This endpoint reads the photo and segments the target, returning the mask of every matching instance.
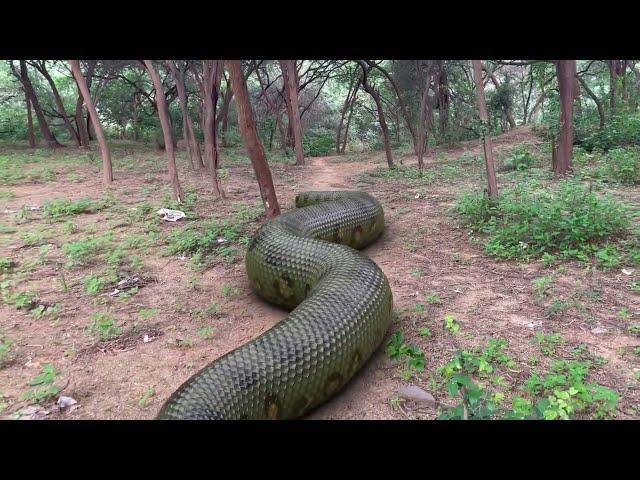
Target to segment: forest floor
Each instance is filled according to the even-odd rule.
[[[174,207],[164,176],[164,156],[153,147],[113,142],[115,184],[106,191],[102,188],[99,155],[69,148],[55,152],[0,147],[0,156],[9,157],[0,192],[0,256],[12,260],[3,267],[0,317],[0,362],[0,418],[121,419],[153,419],[166,398],[184,381],[208,363],[266,331],[287,314],[261,301],[249,288],[243,261],[246,242],[265,219],[253,171],[240,146],[221,151],[226,201],[216,200],[206,174],[189,171],[183,152],[179,152],[179,166],[187,200],[182,207],[188,218],[174,223],[161,221],[155,212],[162,207]],[[424,178],[387,175],[384,153],[360,153],[309,159],[303,168],[273,161],[272,172],[282,209],[291,209],[296,193],[316,189],[360,189],[379,198],[385,210],[386,232],[366,252],[389,277],[397,315],[388,335],[401,331],[405,340],[425,353],[425,370],[415,372],[380,349],[341,393],[308,417],[314,419],[365,419],[436,418],[439,406],[403,401],[399,389],[412,384],[430,393],[441,406],[458,404],[439,377],[439,369],[450,361],[457,350],[484,348],[490,339],[506,339],[505,351],[515,362],[485,380],[505,403],[534,372],[545,373],[553,360],[588,358],[594,363],[588,381],[614,389],[619,396],[615,418],[637,418],[640,411],[640,339],[628,330],[640,314],[640,295],[627,287],[640,279],[640,269],[628,265],[608,270],[572,260],[546,267],[541,261],[520,262],[495,260],[486,253],[481,242],[459,222],[452,209],[460,193],[484,186],[483,162],[478,140],[428,152]],[[498,166],[514,148],[524,146],[544,157],[543,142],[524,127],[495,138]],[[198,229],[210,231],[221,241],[201,255],[179,253],[202,237]],[[91,197],[90,211],[70,215],[47,202],[59,198],[75,201]],[[614,192],[636,207],[640,207],[640,188],[620,187]],[[54,406],[59,394],[74,398],[78,404],[62,410]],[[501,186],[514,181],[515,172],[500,172],[497,178]],[[416,156],[395,152],[405,166],[416,165]],[[453,318],[459,329],[456,333],[444,318]],[[39,402],[39,408],[24,408]]]

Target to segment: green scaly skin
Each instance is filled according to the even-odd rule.
[[[360,249],[374,242],[384,230],[384,212],[379,202],[365,192],[307,192],[296,196],[296,208],[266,223],[256,233],[247,251],[246,268],[251,287],[265,300],[292,310],[286,318],[264,334],[217,359],[186,381],[166,402],[157,416],[161,419],[286,419],[299,418],[325,402],[339,391],[366,362],[381,343],[391,322],[393,300],[388,281],[381,269],[370,259],[354,249]]]

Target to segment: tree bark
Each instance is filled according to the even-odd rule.
[[[556,71],[560,95],[560,104],[561,108],[560,123],[560,132],[557,153],[556,167],[554,171],[557,177],[564,175],[571,170],[571,162],[574,132],[573,125],[573,111],[575,80],[576,60],[558,60],[556,63]]]
[[[389,82],[397,97],[401,112],[412,138],[415,153],[418,154],[419,140],[416,130],[413,125],[405,102],[396,83],[388,72],[378,65],[374,65],[368,61],[367,63],[380,71]]]
[[[598,111],[599,117],[599,124],[600,128],[605,127],[605,116],[604,107],[602,103],[595,93],[591,90],[585,80],[581,77],[577,76],[578,81],[589,97],[593,100],[596,105]]]
[[[429,92],[431,87],[432,73],[431,67],[429,67],[427,71],[427,76],[420,104],[420,118],[418,126],[418,153],[417,151],[419,171],[422,171],[424,166],[423,159],[428,139],[429,124],[428,123],[428,111],[431,115],[431,107],[429,97]]]
[[[54,148],[60,147],[62,146],[57,140],[47,124],[46,119],[36,94],[29,77],[25,59],[20,61],[20,72],[19,77],[23,86],[25,93],[29,98],[37,117],[40,130],[49,147]]]
[[[199,144],[195,136],[190,116],[189,116],[187,99],[183,73],[176,66],[173,60],[166,60],[165,62],[171,72],[175,82],[178,94],[179,104],[183,119],[183,131],[185,142],[187,146],[189,158],[192,167],[204,165],[203,163]]]
[[[161,79],[155,69],[151,60],[144,60],[144,64],[151,78],[156,94],[156,101],[159,119],[161,124],[168,163],[168,175],[172,188],[174,199],[181,204],[183,197],[183,193],[180,185],[175,161],[175,157],[171,127],[167,101]]]
[[[107,144],[105,135],[99,120],[88,86],[80,69],[79,60],[68,60],[77,85],[81,92],[86,106],[93,124],[100,147],[103,163],[103,182],[107,185],[111,184],[113,180],[112,166],[109,148]]]
[[[203,60],[203,67],[204,97],[205,121],[204,129],[205,145],[205,161],[209,168],[215,193],[219,197],[224,197],[218,176],[218,165],[219,161],[218,152],[216,124],[217,104],[223,66],[224,62],[220,60]]]
[[[362,84],[364,89],[373,99],[376,105],[380,124],[382,130],[386,156],[387,161],[389,168],[394,168],[395,166],[393,159],[389,137],[389,133],[383,109],[382,101],[378,92],[368,83],[368,74],[371,67],[367,67],[364,61],[358,61],[363,71]]]
[[[608,63],[610,74],[610,106],[611,114],[615,115],[617,107],[616,97],[617,89],[617,76],[618,78],[617,60],[609,60]]]
[[[356,91],[356,95],[354,95],[354,96],[349,109],[349,114],[347,118],[347,121],[344,132],[344,137],[342,141],[342,146],[341,151],[340,153],[344,154],[346,150],[346,145],[347,145],[349,129],[353,113],[354,108],[356,101],[357,89]]]
[[[345,116],[350,109],[359,89],[360,85],[360,78],[356,79],[355,73],[349,86],[349,90],[343,107],[341,111],[341,116],[340,121],[337,128],[336,135],[336,153],[340,154],[341,144],[341,134]]]
[[[34,132],[32,115],[31,104],[29,96],[25,94],[25,98],[27,109],[28,133],[29,147],[33,149],[36,145],[35,137]]]
[[[480,118],[482,125],[482,136],[488,184],[488,196],[495,199],[498,195],[498,189],[494,165],[491,134],[489,124],[489,119],[484,90],[484,86],[482,80],[482,65],[480,60],[472,60],[475,86]]]
[[[285,96],[290,129],[292,136],[296,160],[295,165],[299,166],[304,165],[304,154],[302,142],[302,133],[300,115],[298,93],[298,84],[297,73],[295,64],[295,60],[279,60],[285,88]]]
[[[249,100],[249,96],[240,60],[229,60],[227,63],[231,81],[235,94],[239,128],[254,169],[267,217],[272,218],[280,214],[280,210],[269,166],[265,157],[263,147],[258,136]]]
[[[84,116],[84,98],[78,85],[78,97],[76,105],[75,118],[76,125],[79,135],[81,146],[88,149],[90,140]],[[89,90],[90,86],[91,78],[95,69],[96,62],[92,60],[89,64],[86,77],[87,87]]]
[[[58,113],[62,118],[69,132],[70,137],[75,143],[77,147],[81,147],[79,134],[73,127],[70,121],[55,83],[48,71],[44,59],[41,64],[36,62],[33,66],[45,77],[51,88]]]
[[[220,124],[220,129],[221,145],[225,148],[229,146],[228,141],[228,118],[231,102],[233,98],[233,90],[231,86],[230,82],[227,78],[227,88],[223,99],[221,108],[220,113],[217,120]]]

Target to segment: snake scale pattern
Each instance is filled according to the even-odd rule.
[[[246,255],[246,269],[250,284],[256,293],[269,302],[291,310],[287,317],[262,335],[217,359],[190,378],[166,401],[158,415],[158,419],[290,419],[302,417],[335,395],[366,362],[381,343],[391,322],[393,298],[387,278],[375,262],[356,250],[375,242],[384,230],[384,213],[379,201],[364,192],[332,191],[328,192],[305,192],[296,197],[296,208],[265,223],[254,235]]]

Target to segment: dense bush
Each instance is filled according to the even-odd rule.
[[[311,129],[304,132],[303,143],[304,154],[310,157],[327,155],[334,151],[335,147],[335,135],[333,131],[322,129]]]
[[[627,233],[631,223],[627,207],[611,197],[603,197],[574,182],[568,180],[562,182],[554,189],[543,189],[534,181],[503,190],[496,202],[489,199],[482,193],[462,195],[457,204],[457,210],[462,216],[466,224],[490,235],[486,247],[489,253],[501,258],[530,258],[558,252],[563,256],[586,260],[588,256],[598,250],[598,246],[615,235]]]
[[[531,167],[535,161],[535,157],[530,153],[527,145],[521,145],[516,147],[510,152],[510,156],[505,160],[504,165],[504,170],[519,170],[517,171],[525,170]]]
[[[578,130],[576,133],[576,142],[589,152],[596,149],[607,151],[618,147],[631,146],[640,146],[640,116],[634,115],[619,115],[609,119],[604,127],[589,134]]]
[[[613,180],[626,184],[631,184],[640,183],[640,148],[627,147],[629,148],[616,148],[609,151],[605,158],[605,170],[608,177]]]

